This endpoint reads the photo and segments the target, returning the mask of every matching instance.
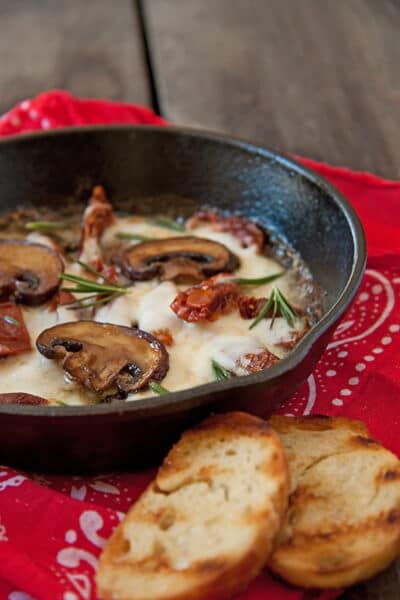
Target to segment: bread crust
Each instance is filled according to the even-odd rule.
[[[279,416],[270,418],[269,423],[280,435],[286,450],[291,478],[291,491],[288,511],[279,537],[277,546],[268,563],[273,571],[292,584],[308,588],[338,588],[348,586],[371,577],[387,567],[400,553],[400,461],[394,455],[372,439],[365,425],[361,422],[343,418],[315,417],[296,418]]]
[[[236,412],[210,417],[198,426],[184,433],[180,441],[171,449],[157,475],[112,535],[101,555],[97,577],[98,595],[104,600],[224,600],[241,591],[259,572],[268,560],[287,508],[289,485],[288,468],[282,445],[278,436],[262,419]]]

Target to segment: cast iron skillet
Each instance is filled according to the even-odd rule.
[[[78,472],[114,468],[130,468],[154,460],[177,436],[182,429],[212,411],[241,409],[265,416],[292,394],[308,376],[326,346],[335,324],[353,298],[363,275],[366,253],[362,227],[352,208],[338,192],[316,174],[291,160],[247,143],[219,135],[177,128],[108,126],[62,130],[22,136],[0,141],[0,211],[5,212],[21,206],[52,204],[62,205],[74,197],[82,208],[92,185],[100,183],[105,186],[116,208],[128,205],[134,213],[147,214],[164,213],[187,216],[206,204],[241,214],[275,231],[289,241],[308,264],[317,282],[326,293],[324,316],[285,359],[266,371],[245,377],[213,383],[163,396],[131,402],[81,407],[33,407],[17,405],[0,405],[1,432],[0,441],[0,463],[41,470]]]

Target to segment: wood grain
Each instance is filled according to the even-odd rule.
[[[89,97],[100,97],[149,104],[149,90],[146,65],[144,59],[142,41],[133,2],[129,0],[85,0],[15,0],[0,2],[0,22],[1,26],[0,47],[1,66],[0,73],[0,113],[8,109],[18,101],[50,88],[62,88],[78,95]]]
[[[341,600],[398,600],[400,597],[400,560],[389,569],[379,575],[372,580],[359,585],[350,590],[343,595]]]
[[[278,150],[300,154],[356,169],[367,170],[392,178],[400,177],[400,40],[400,3],[395,0],[304,0],[297,2],[288,0],[153,0],[144,3],[161,109],[166,117],[177,123],[221,130],[255,141]]]

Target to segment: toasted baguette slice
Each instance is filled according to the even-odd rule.
[[[288,471],[284,452],[278,435],[261,419],[237,412],[211,417],[195,428],[186,432],[168,454],[156,477],[114,532],[101,555],[97,578],[98,594],[104,600],[189,600],[205,598],[209,600],[225,599],[245,587],[258,573],[267,561],[287,509],[288,491]]]
[[[269,562],[269,566],[284,579],[296,585],[307,587],[332,588],[348,586],[370,577],[387,567],[400,553],[400,462],[393,454],[371,439],[365,425],[357,421],[338,418],[316,417],[295,418],[285,417],[274,417],[268,422],[280,435],[286,449],[291,479],[291,492],[288,512],[279,538],[278,545]]]

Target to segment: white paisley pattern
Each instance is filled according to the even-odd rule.
[[[400,320],[396,302],[400,289],[400,273],[368,269],[360,290],[350,309],[336,329],[331,342],[311,375],[302,387],[283,407],[282,412],[298,416],[318,412],[341,411],[355,398],[369,372],[391,347],[395,336],[400,333]],[[94,477],[67,477],[33,474],[29,485],[35,484],[49,488],[61,494],[75,507],[74,516],[69,515],[61,525],[62,532],[53,561],[48,567],[63,590],[62,600],[96,600],[94,576],[98,561],[98,556],[112,530],[124,516],[124,512],[133,502],[152,476],[153,471],[140,473],[126,474],[115,473],[98,475]],[[16,495],[18,491],[14,489],[22,485],[28,478],[5,467],[0,467],[0,491]],[[16,590],[8,593],[3,600],[36,600],[24,592]],[[0,521],[0,543],[8,543],[7,523]]]
[[[64,600],[76,600],[80,598],[88,600],[92,597],[93,591],[93,576],[96,570],[98,562],[97,553],[91,552],[77,545],[78,539],[81,536],[96,549],[102,548],[105,544],[106,538],[99,536],[98,532],[102,530],[104,523],[102,516],[96,510],[84,510],[81,514],[79,520],[79,526],[78,530],[68,529],[65,534],[65,540],[68,545],[57,552],[57,563],[64,568],[63,572],[75,591],[74,592],[68,591],[64,594]]]
[[[340,407],[344,405],[347,399],[351,399],[374,363],[390,346],[394,335],[400,331],[400,325],[391,321],[393,311],[400,282],[400,278],[377,270],[367,269],[361,289],[346,316],[336,329],[331,342],[305,386],[286,403],[284,409],[284,413],[297,416],[307,415],[313,412],[325,412],[319,409],[319,405],[327,406],[327,399],[332,406]],[[332,383],[337,378],[338,385],[336,393],[332,395]],[[376,334],[379,335],[379,344],[376,343]],[[343,386],[343,376],[346,372],[346,380]]]

